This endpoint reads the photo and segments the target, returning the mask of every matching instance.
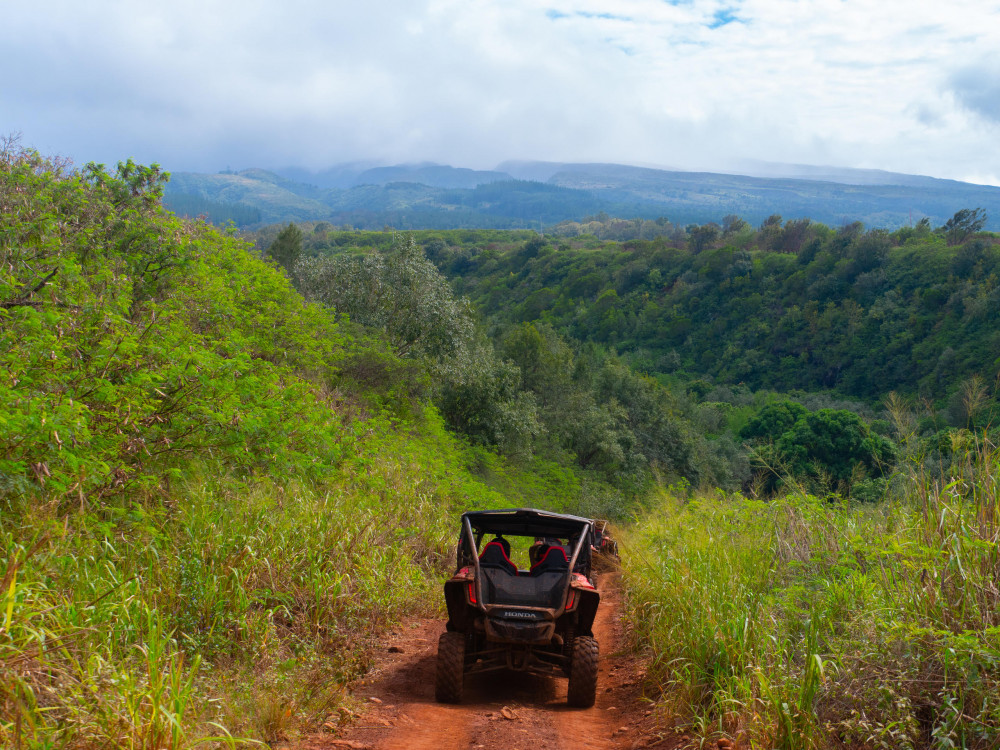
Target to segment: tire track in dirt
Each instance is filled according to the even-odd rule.
[[[434,681],[438,635],[444,631],[444,619],[417,620],[404,624],[390,637],[367,677],[354,686],[354,697],[363,702],[357,721],[333,734],[313,735],[295,746],[295,750],[396,750],[452,749],[491,750],[616,750],[620,748],[667,747],[642,729],[649,726],[648,704],[642,702],[641,685],[645,667],[635,656],[625,653],[619,614],[620,598],[617,573],[604,573],[597,581],[603,599],[593,628],[601,648],[597,702],[591,709],[570,709],[566,704],[567,680],[518,673],[498,672],[467,677],[461,705],[439,705],[434,698]]]

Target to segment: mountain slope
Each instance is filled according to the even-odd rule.
[[[786,219],[808,218],[834,226],[858,220],[870,227],[899,228],[927,218],[938,227],[960,209],[982,207],[990,219],[987,229],[1000,229],[1000,188],[932,178],[866,170],[843,170],[795,166],[771,168],[777,176],[763,177],[717,173],[675,171],[611,164],[570,164],[535,162],[506,162],[494,171],[477,171],[430,164],[377,167],[344,165],[313,176],[300,170],[285,172],[295,179],[258,169],[214,175],[176,173],[167,189],[169,195],[187,194],[224,203],[240,203],[260,209],[262,223],[314,220],[353,225],[358,228],[450,228],[473,227],[524,228],[583,218],[598,211],[625,218],[667,218],[676,224],[721,222],[726,215],[736,215],[757,226],[774,213]]]
[[[325,215],[329,210],[323,203],[310,196],[310,186],[285,180],[276,175],[260,170],[246,170],[239,173],[206,174],[183,172],[172,173],[166,191],[167,196],[190,195],[221,203],[245,204],[260,209],[262,223],[311,220]]]

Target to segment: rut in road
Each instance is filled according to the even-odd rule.
[[[594,628],[601,649],[597,703],[590,709],[569,709],[566,704],[567,680],[508,672],[497,672],[467,677],[463,702],[458,705],[437,704],[434,699],[434,679],[438,636],[444,631],[444,619],[415,621],[405,625],[388,641],[371,674],[355,688],[355,696],[365,701],[365,709],[356,723],[337,736],[314,736],[298,746],[298,750],[331,750],[347,748],[354,750],[450,750],[459,748],[510,750],[605,750],[610,748],[667,747],[660,737],[645,736],[640,726],[648,724],[648,704],[641,702],[642,665],[632,656],[621,652],[620,598],[617,573],[605,573],[597,579],[602,598]]]

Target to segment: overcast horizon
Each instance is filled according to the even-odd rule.
[[[364,5],[294,0],[285,3],[177,0],[168,7],[147,7],[122,0],[75,3],[64,0],[7,3],[0,33],[0,61],[11,74],[0,86],[0,135],[21,133],[22,143],[46,154],[111,163],[130,157],[174,171],[299,167],[315,172],[346,162],[431,163],[490,170],[505,161],[604,162],[694,170],[738,171],[745,161],[876,169],[1000,186],[1000,59],[1000,3],[966,0],[944,5],[923,0],[890,0],[877,4],[855,0],[621,0],[613,5],[589,0],[464,0],[386,1]]]

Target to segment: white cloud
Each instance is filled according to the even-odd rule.
[[[0,84],[0,132],[22,131],[27,142],[48,151],[111,162],[127,156],[180,168],[297,164],[315,168],[353,159],[432,160],[486,168],[504,159],[605,160],[708,168],[736,158],[872,167],[953,177],[1000,174],[996,119],[984,116],[991,105],[977,93],[975,60],[991,60],[1000,23],[1000,9],[988,1],[836,0],[697,0],[673,3],[656,0],[551,0],[547,5],[527,0],[384,0],[364,4],[302,0],[284,3],[180,0],[155,6],[115,0],[71,2],[17,0],[7,6],[0,34],[0,64],[19,73]]]

